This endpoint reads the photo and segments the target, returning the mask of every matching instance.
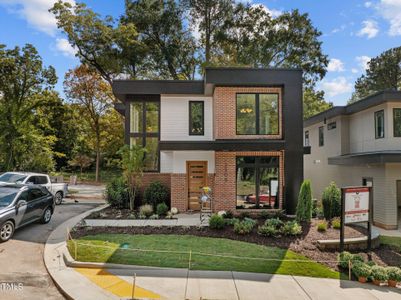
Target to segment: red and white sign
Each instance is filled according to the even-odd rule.
[[[345,218],[344,220],[345,224],[350,223],[360,222],[364,222],[369,221],[369,187],[353,187],[355,188],[349,187],[344,189],[344,194],[345,200],[344,198],[345,208]]]

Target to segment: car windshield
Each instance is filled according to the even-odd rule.
[[[23,182],[26,177],[26,175],[17,174],[13,173],[5,173],[0,176],[0,181],[4,182],[15,183],[19,183]]]
[[[4,207],[10,205],[18,193],[19,190],[15,188],[0,187],[0,207]]]

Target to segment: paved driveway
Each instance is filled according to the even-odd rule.
[[[51,231],[66,220],[82,213],[99,205],[95,203],[67,203],[56,207],[56,210],[50,223],[45,225],[39,224],[32,224],[18,230],[10,241],[0,244],[0,299],[65,299],[58,291],[47,272],[43,262],[43,258],[44,244]],[[10,282],[13,286],[14,291],[10,291]]]

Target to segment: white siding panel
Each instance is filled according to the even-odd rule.
[[[212,97],[196,96],[192,95],[186,96],[162,96],[161,97],[161,141],[200,140],[213,140],[213,108]],[[189,101],[204,101],[204,136],[199,136],[197,135],[193,136],[189,135]]]
[[[172,173],[173,171],[173,152],[171,151],[161,151],[160,154],[160,172],[163,173]]]
[[[173,158],[173,173],[186,173],[186,162],[189,161],[208,161],[208,173],[214,173],[215,171],[215,155],[214,151],[174,151]]]

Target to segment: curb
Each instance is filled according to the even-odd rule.
[[[87,300],[95,299],[99,300],[104,299],[113,299],[114,295],[110,294],[98,287],[93,285],[93,289],[88,292],[87,286],[88,282],[85,283],[74,270],[69,270],[67,265],[65,263],[64,255],[68,250],[66,244],[66,229],[74,226],[84,218],[93,212],[103,209],[109,205],[106,204],[87,211],[64,222],[55,228],[49,236],[45,244],[43,259],[47,271],[60,293],[68,299],[89,299]],[[72,287],[76,284],[83,289]],[[85,295],[82,296],[82,291],[85,291]],[[75,284],[73,278],[75,278]]]

